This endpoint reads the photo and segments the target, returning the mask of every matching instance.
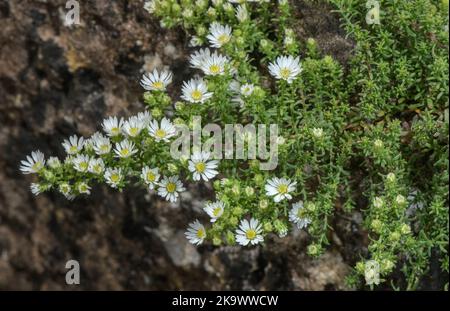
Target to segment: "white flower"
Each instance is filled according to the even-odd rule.
[[[189,42],[189,46],[192,47],[196,47],[201,46],[203,42],[202,41],[199,37],[195,36],[192,36]]]
[[[194,244],[195,245],[201,245],[206,237],[206,231],[203,225],[197,220],[193,221],[195,222],[190,223],[188,228],[185,234],[190,243]]]
[[[245,6],[239,5],[238,5],[236,9],[236,18],[237,18],[239,22],[243,22],[247,20],[249,16],[248,17],[248,12]]]
[[[305,216],[307,215],[305,214],[306,210],[303,205],[303,201],[299,201],[299,202],[293,204],[291,209],[289,213],[289,220],[295,224],[296,224],[299,229],[305,228],[311,223],[311,219]]]
[[[85,142],[83,137],[78,138],[76,135],[72,135],[74,136],[69,137],[69,139],[64,140],[64,142],[62,144],[67,154],[72,155],[76,154],[82,150]]]
[[[230,41],[231,37],[232,29],[230,26],[226,25],[222,25],[217,22],[213,22],[210,26],[209,31],[207,38],[209,41],[212,47],[219,48],[221,47]]]
[[[164,198],[168,201],[172,202],[176,202],[179,196],[179,192],[181,192],[185,190],[178,176],[171,176],[169,177],[163,177],[162,181],[159,183],[158,194],[159,195]]]
[[[73,200],[75,197],[76,196],[72,194],[72,190],[71,186],[67,183],[61,183],[58,188],[60,192],[61,193],[69,200]]]
[[[183,82],[181,99],[182,98],[187,101],[194,103],[202,103],[212,97],[213,93],[208,91],[206,83],[201,79],[192,79],[187,82]]]
[[[109,138],[99,133],[95,133],[91,138],[92,142],[92,146],[94,150],[97,155],[101,155],[108,154],[111,150],[112,146]]]
[[[108,184],[113,188],[117,188],[119,184],[123,179],[122,169],[120,168],[107,168],[104,175],[107,184]]]
[[[72,162],[75,170],[79,171],[80,172],[87,172],[89,167],[90,157],[87,155],[80,154],[75,157]]]
[[[380,282],[380,278],[379,273],[380,267],[378,262],[374,260],[370,260],[365,263],[365,272],[364,270],[365,280],[367,285],[378,285]]]
[[[224,211],[225,204],[221,201],[215,201],[217,202],[207,203],[203,209],[211,218],[210,222],[215,222],[217,219],[221,217]]]
[[[126,121],[124,123],[122,127],[122,132],[126,135],[130,137],[134,137],[138,136],[145,127],[145,125],[144,121],[139,118],[138,116],[132,116]]]
[[[218,174],[217,168],[219,162],[216,160],[209,160],[212,155],[208,152],[194,152],[189,162],[188,167],[189,171],[193,173],[193,179],[198,182],[201,178],[202,180],[207,181],[213,178]]]
[[[150,1],[146,1],[144,5],[144,9],[149,13],[151,14],[154,13],[156,6],[156,4],[154,0],[148,0]]]
[[[41,185],[37,183],[31,183],[30,188],[31,192],[36,196],[40,194],[41,193],[42,193]]]
[[[122,158],[127,158],[131,156],[136,153],[139,150],[135,149],[135,144],[132,142],[126,139],[116,144],[115,149],[116,156]]]
[[[229,61],[228,57],[222,55],[217,53],[217,52],[212,53],[209,57],[205,57],[201,64],[200,65],[200,69],[207,75],[223,75],[225,72],[225,67],[226,65]]]
[[[152,118],[151,114],[147,111],[143,111],[145,112],[139,112],[137,116],[138,119],[142,122],[143,122],[144,126],[148,126],[150,123],[152,119]]]
[[[240,94],[244,96],[244,97],[248,97],[248,96],[252,95],[252,94],[254,90],[254,85],[252,84],[243,84],[240,88]]]
[[[114,116],[115,117],[109,117],[108,119],[104,119],[102,125],[104,131],[110,137],[119,135],[124,122],[123,118],[118,119],[118,118]]]
[[[284,199],[288,199],[288,200],[292,199],[292,197],[289,193],[293,191],[295,191],[296,182],[291,182],[291,180],[290,179],[280,178],[275,177],[271,179],[270,179],[265,186],[266,194],[269,196],[274,196],[274,202],[279,202],[283,200]]]
[[[162,91],[166,90],[167,85],[169,85],[172,81],[172,73],[169,71],[165,70],[159,73],[155,68],[152,73],[148,73],[143,75],[141,80],[140,81],[141,86],[146,90],[151,91]]]
[[[373,200],[373,206],[376,208],[380,208],[382,207],[384,203],[382,198],[380,197],[375,197]]]
[[[154,189],[154,185],[157,184],[158,180],[159,180],[160,176],[158,168],[155,168],[151,169],[147,166],[146,166],[142,168],[141,177],[143,181],[147,184],[150,190],[152,190]]]
[[[60,167],[61,165],[61,164],[60,160],[56,157],[55,157],[51,156],[53,157],[49,157],[47,161],[47,164],[49,167],[54,169]]]
[[[399,194],[396,197],[396,203],[400,205],[402,205],[406,203],[406,199],[403,195]]]
[[[38,172],[44,167],[45,163],[45,159],[44,155],[41,151],[37,150],[37,151],[32,151],[31,156],[27,156],[26,159],[21,161],[21,165],[19,169],[21,170],[23,174],[37,173]]]
[[[78,192],[81,194],[88,194],[88,196],[91,192],[90,191],[91,187],[86,183],[84,182],[80,182],[77,187]]]
[[[299,57],[294,58],[293,56],[281,56],[276,59],[274,63],[270,63],[268,68],[271,75],[277,79],[281,79],[287,81],[288,83],[292,83],[296,76],[302,72],[302,67],[300,63]]]
[[[323,137],[324,132],[322,128],[313,128],[312,130],[312,134],[315,138],[319,139]]]
[[[105,165],[102,159],[98,158],[99,159],[91,158],[89,162],[89,164],[88,171],[94,174],[98,174],[96,175],[102,174],[105,168]]]
[[[202,67],[205,62],[205,60],[211,57],[211,52],[208,47],[204,49],[201,49],[197,51],[194,52],[190,57],[190,61],[191,67],[199,69]]]
[[[170,138],[176,135],[176,129],[174,125],[167,118],[163,118],[159,125],[157,120],[155,120],[151,121],[148,127],[148,129],[150,136],[154,137],[157,142],[159,142],[162,140],[166,142],[169,142],[169,138]]]
[[[236,241],[241,245],[245,246],[249,244],[254,245],[259,244],[257,243],[263,242],[262,230],[261,226],[257,220],[251,217],[250,222],[245,219],[241,220],[240,224],[239,229],[236,230]]]

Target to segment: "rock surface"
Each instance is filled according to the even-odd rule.
[[[179,205],[172,206],[148,195],[144,189],[132,189],[119,193],[102,186],[96,187],[91,197],[68,202],[55,192],[34,197],[28,189],[33,177],[19,174],[18,168],[21,158],[38,148],[47,155],[62,155],[61,139],[73,134],[88,136],[98,129],[99,120],[109,115],[128,116],[143,109],[138,79],[145,70],[166,66],[175,73],[174,86],[169,90],[173,95],[189,72],[187,61],[187,39],[180,29],[169,31],[160,28],[159,22],[142,9],[143,1],[81,1],[81,26],[64,27],[65,1],[0,1],[0,143],[0,263],[0,289],[40,290],[91,289],[103,290],[134,289],[245,289],[276,290],[287,289],[304,290],[345,289],[344,277],[356,259],[355,250],[361,247],[353,240],[361,238],[353,235],[350,223],[346,221],[335,240],[345,241],[346,234],[353,236],[350,242],[333,243],[320,260],[313,260],[304,253],[309,236],[298,232],[285,239],[269,238],[265,247],[250,248],[201,246],[197,248],[187,243],[182,233],[191,219],[204,217],[194,206],[210,195],[206,189],[191,189],[193,195],[184,197]],[[76,286],[65,285],[65,263],[70,259],[78,260],[81,267],[81,284]],[[313,35],[310,24],[304,26],[305,35]],[[333,52],[328,45],[323,49]],[[339,60],[346,58],[338,53]]]

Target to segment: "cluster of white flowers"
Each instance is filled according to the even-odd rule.
[[[375,260],[370,260],[365,263],[364,275],[365,277],[366,284],[370,286],[373,285],[378,285],[380,282],[380,267],[379,263]]]

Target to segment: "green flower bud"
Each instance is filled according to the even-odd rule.
[[[401,236],[400,232],[395,231],[391,233],[389,237],[389,238],[392,242],[396,242],[400,240]]]
[[[246,195],[250,197],[254,195],[255,191],[253,187],[247,186],[245,189],[245,191]]]
[[[316,205],[312,202],[307,202],[305,205],[306,210],[310,212],[314,212],[316,209]]]
[[[237,206],[233,208],[232,213],[234,215],[238,217],[242,215],[243,213],[243,209],[241,207]]]
[[[178,166],[172,163],[169,163],[167,166],[167,167],[169,171],[169,172],[173,173],[173,174],[178,172]]]
[[[260,200],[259,204],[259,208],[262,209],[264,209],[268,207],[269,203],[266,199],[261,199],[263,200]]]
[[[355,268],[358,273],[363,274],[364,274],[365,268],[365,263],[364,261],[360,261],[357,263]]]
[[[321,246],[318,244],[312,244],[307,247],[307,253],[311,256],[316,256],[320,255],[321,251]]]
[[[269,222],[265,222],[263,226],[264,231],[267,233],[268,233],[272,232],[273,228],[272,224]]]
[[[387,174],[386,178],[388,182],[392,183],[395,182],[396,178],[395,174],[394,173],[390,173],[388,174]]]
[[[222,244],[222,240],[218,237],[214,237],[212,243],[213,241],[213,245],[216,246],[220,246]]]
[[[230,245],[234,245],[235,243],[235,236],[233,232],[231,231],[227,231],[226,234],[226,242]]]
[[[374,219],[371,223],[371,228],[375,231],[373,232],[379,233],[381,232],[382,226],[382,222],[380,220],[376,219]]]
[[[235,226],[237,226],[239,222],[239,219],[237,217],[233,216],[229,218],[229,221],[230,225]]]
[[[400,230],[401,234],[406,235],[410,234],[411,233],[411,229],[409,225],[407,224],[402,224],[400,228]]]
[[[406,203],[406,199],[403,195],[399,194],[400,195],[397,195],[396,199],[396,203],[399,205],[404,205]]]
[[[153,108],[151,111],[151,113],[154,118],[158,118],[162,116],[162,111],[158,108]]]

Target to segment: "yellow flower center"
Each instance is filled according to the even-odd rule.
[[[175,192],[176,188],[176,184],[171,182],[169,182],[166,186],[167,191],[170,193],[171,193]]]
[[[191,94],[191,96],[194,100],[199,101],[197,100],[201,100],[202,96],[202,92],[198,90],[194,90]]]
[[[120,132],[120,128],[116,127],[114,127],[110,129],[111,133],[111,134],[116,135],[118,135]]]
[[[121,177],[117,174],[112,174],[111,177],[111,181],[115,183],[119,182],[120,178]]]
[[[101,166],[97,164],[97,166],[96,164],[93,168],[95,172],[100,173],[102,170]]]
[[[298,209],[297,216],[299,218],[304,218],[306,214],[306,213],[305,209],[301,208],[303,209]]]
[[[160,90],[164,88],[164,86],[163,82],[159,81],[157,81],[152,84],[153,88]]]
[[[213,211],[213,215],[216,217],[219,215],[222,209],[220,207],[216,207]]]
[[[121,156],[126,157],[124,156],[128,156],[130,152],[128,148],[125,148],[120,151]]]
[[[250,240],[253,240],[256,236],[257,234],[255,230],[251,229],[250,229],[246,231],[246,238]]]
[[[197,172],[202,173],[205,171],[206,167],[205,163],[201,162],[199,164],[198,162],[195,166],[195,170],[196,168]]]
[[[230,37],[226,34],[221,34],[217,39],[222,45],[226,43],[230,40]]]
[[[105,144],[103,144],[102,146],[101,144],[100,150],[103,152],[108,152],[109,150],[109,145]]]
[[[38,162],[36,162],[32,165],[32,169],[36,171],[40,170],[42,168],[42,164],[39,160]]]
[[[155,175],[153,174],[154,173],[148,172],[146,176],[147,181],[154,182],[155,180]]]
[[[162,129],[158,129],[155,133],[155,135],[159,138],[164,138],[166,135],[166,131],[165,131]]]
[[[87,170],[88,166],[88,163],[86,162],[81,162],[80,165],[81,170]]]
[[[280,76],[284,79],[288,79],[291,73],[291,70],[288,68],[282,68],[280,71]]]
[[[197,237],[203,239],[206,235],[204,230],[202,229],[198,229],[197,233]]]
[[[130,136],[134,136],[138,135],[138,133],[139,129],[135,127],[131,128],[130,128],[129,132]]]
[[[280,194],[286,194],[288,191],[288,186],[284,184],[280,185],[279,185],[277,189]]]
[[[218,65],[214,64],[215,65],[211,65],[209,69],[212,74],[216,74],[220,73],[221,69],[222,68]]]
[[[76,153],[78,151],[77,146],[71,146],[69,150],[70,150],[71,153]]]

